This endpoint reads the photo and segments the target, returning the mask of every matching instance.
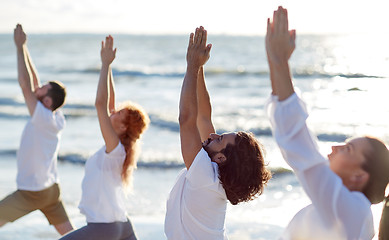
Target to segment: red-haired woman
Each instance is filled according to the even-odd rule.
[[[125,188],[131,185],[132,172],[136,166],[136,144],[141,135],[146,128],[149,122],[148,116],[143,109],[132,103],[126,103],[120,108],[116,110],[115,105],[114,85],[113,80],[112,71],[110,66],[115,57],[116,49],[113,49],[113,40],[112,36],[108,36],[102,43],[101,52],[101,59],[102,63],[95,104],[102,134],[104,139],[105,145],[87,160],[85,167],[85,174],[82,185],[82,198],[79,206],[80,212],[86,216],[87,225],[77,230],[70,233],[61,239],[118,239],[135,240],[136,236],[131,223],[128,219],[125,208]]]

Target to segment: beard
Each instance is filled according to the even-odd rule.
[[[209,146],[208,146],[210,142],[212,142],[211,138],[209,138],[202,143],[203,148],[207,153],[211,160],[211,162],[213,158],[218,152],[211,150]]]

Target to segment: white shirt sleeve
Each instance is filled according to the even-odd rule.
[[[57,132],[62,130],[65,126],[65,118],[61,110],[59,109],[54,112],[53,112],[45,107],[44,108],[43,104],[39,101],[38,100],[33,114],[31,118],[31,120],[32,124],[33,124],[39,128],[44,130]]]
[[[342,223],[347,233],[358,236],[367,218],[372,218],[370,207],[370,203],[366,197],[360,192],[350,192],[343,184],[341,179],[329,168],[327,159],[322,156],[319,152],[317,144],[317,138],[311,133],[306,124],[306,120],[308,116],[304,102],[294,94],[287,99],[280,102],[276,96],[272,96],[268,105],[268,113],[273,130],[273,134],[285,160],[294,170],[301,184],[324,222],[330,225]]]
[[[126,152],[124,146],[119,140],[118,144],[111,152],[107,153],[104,145],[104,150],[103,152],[104,156],[103,158],[99,158],[97,162],[102,161],[102,162],[98,164],[102,164],[101,167],[102,170],[110,172],[111,171],[116,172],[120,172],[122,171],[122,167],[126,157]]]
[[[196,156],[194,160],[187,173],[186,178],[192,187],[195,188],[205,187],[219,182],[217,164],[212,162],[208,155],[206,151],[202,148]]]

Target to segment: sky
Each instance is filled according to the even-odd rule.
[[[197,26],[203,25],[209,33],[218,34],[247,35],[264,35],[266,30],[266,20],[280,4],[289,10],[290,27],[296,29],[298,33],[320,34],[337,33],[360,33],[365,34],[381,32],[389,34],[389,16],[387,12],[389,8],[389,0],[320,0],[205,0],[112,0],[108,1],[98,0],[0,0],[0,33],[12,33],[15,23],[21,23],[27,33],[96,33],[163,34],[186,34],[193,31]]]

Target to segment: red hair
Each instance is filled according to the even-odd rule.
[[[121,174],[123,184],[127,187],[132,185],[132,171],[136,168],[137,152],[137,141],[141,136],[141,135],[147,128],[150,121],[148,115],[145,111],[140,105],[130,102],[126,102],[121,105],[120,111],[122,109],[127,109],[126,117],[123,122],[127,128],[123,134],[119,136],[120,141],[123,145],[125,149],[126,153],[126,157],[123,166]]]

